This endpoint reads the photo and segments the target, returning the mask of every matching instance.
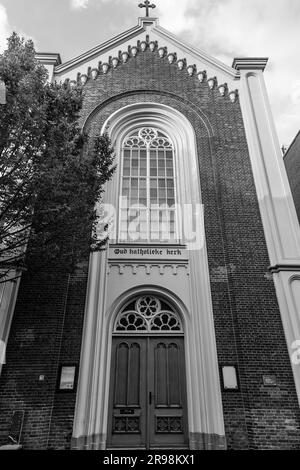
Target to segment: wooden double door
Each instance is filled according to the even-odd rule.
[[[125,337],[113,337],[110,397],[107,448],[139,448],[144,449],[171,448],[188,448],[187,412],[184,344],[183,337],[148,336],[142,337],[123,336]]]

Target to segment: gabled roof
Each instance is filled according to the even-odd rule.
[[[146,33],[149,37],[149,41],[158,41],[159,47],[167,47],[169,53],[176,52],[178,59],[183,58],[193,60],[197,63],[200,63],[217,71],[221,72],[232,79],[238,78],[239,74],[236,70],[224,64],[220,61],[214,58],[205,52],[192,46],[181,40],[165,29],[159,26],[157,18],[148,18],[139,18],[138,25],[122,33],[79,56],[60,65],[55,68],[55,75],[65,75],[76,68],[80,68],[83,64],[87,65],[92,62],[97,58],[101,58],[105,55],[108,59],[109,56],[116,55],[116,48],[121,48],[127,50],[127,48],[133,40],[144,40]]]
[[[157,49],[163,48],[166,54],[174,54],[177,61],[183,60],[186,66],[193,66],[195,72],[205,71],[207,76],[215,77],[217,75],[220,82],[231,82],[239,79],[239,71],[222,63],[205,52],[186,43],[168,31],[158,25],[158,18],[143,17],[145,18],[139,18],[138,25],[126,31],[82,54],[64,63],[55,65],[54,70],[54,80],[63,81],[67,79],[71,81],[77,80],[80,75],[88,76],[88,70],[94,69],[101,69],[101,64],[110,62],[113,57],[120,58],[121,52],[129,52],[131,48],[142,42],[155,43]]]
[[[142,53],[148,48],[154,53],[158,53],[161,58],[167,56],[170,63],[177,63],[179,70],[186,70],[190,76],[197,74],[201,83],[206,78],[210,87],[220,84],[219,89],[223,96],[227,87],[230,98],[234,103],[239,88],[241,73],[247,70],[264,70],[267,60],[266,58],[242,58],[234,59],[232,67],[226,65],[205,52],[186,43],[159,25],[157,18],[144,17],[138,19],[138,25],[126,31],[82,54],[64,63],[61,63],[59,54],[41,53],[37,55],[38,59],[48,68],[50,80],[62,81],[68,80],[71,84],[79,81],[84,85],[90,79],[96,79],[99,74],[106,73],[111,68],[115,68],[121,63],[126,63],[128,59]]]

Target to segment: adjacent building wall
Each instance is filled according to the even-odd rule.
[[[284,161],[290,185],[298,217],[300,223],[300,130],[284,155]]]

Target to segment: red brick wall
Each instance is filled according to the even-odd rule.
[[[298,219],[300,224],[300,131],[299,131],[284,157],[284,161],[289,181],[294,201],[298,217]]]
[[[7,350],[7,363],[4,367],[0,380],[0,444],[7,443],[7,437],[12,415],[15,410],[25,410],[25,416],[21,441],[24,447],[32,449],[44,449],[52,446],[52,432],[51,419],[56,422],[56,440],[55,445],[60,447],[69,446],[75,402],[75,393],[61,394],[56,393],[58,369],[60,364],[70,362],[79,364],[82,326],[84,309],[87,274],[87,264],[84,265],[69,279],[66,273],[56,273],[56,277],[49,277],[44,273],[40,273],[34,277],[24,276],[21,283]],[[45,376],[45,381],[39,381],[40,374]],[[63,415],[60,414],[63,406]]]
[[[177,109],[189,119],[195,130],[199,160],[202,197],[205,208],[205,225],[219,363],[236,363],[239,371],[240,391],[222,393],[226,434],[229,448],[300,448],[300,414],[290,364],[272,278],[268,272],[269,260],[262,227],[239,102],[231,103],[227,95],[223,98],[216,89],[211,91],[206,82],[200,83],[196,76],[190,77],[185,69],[180,72],[176,64],[169,64],[168,60],[147,50],[95,79],[88,81],[85,87],[85,98],[81,122],[91,134],[99,133],[102,125],[112,112],[125,105],[142,101],[163,103]],[[58,279],[54,285],[23,279],[8,347],[8,363],[0,380],[1,431],[6,431],[10,412],[14,409],[27,409],[22,443],[29,448],[65,448],[69,447],[76,394],[55,394],[55,385],[58,363],[79,361],[86,283],[86,269],[72,277],[68,294],[65,317],[63,313],[66,294],[67,278]],[[264,374],[276,374],[277,386],[272,388],[263,385]],[[45,383],[37,383],[37,377],[43,370],[48,378]],[[204,122],[210,127],[211,135],[207,133]]]

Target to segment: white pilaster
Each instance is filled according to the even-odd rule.
[[[270,269],[273,274],[281,316],[291,360],[295,341],[300,340],[300,229],[285,169],[266,90],[263,74],[267,59],[257,58],[253,59],[235,59],[232,66],[239,71],[241,83],[240,92],[240,101],[258,199],[271,265]],[[291,361],[298,397],[300,404],[300,366]]]
[[[17,295],[20,281],[20,277],[18,279],[0,284],[0,376],[1,374],[2,367],[5,362],[5,358],[6,348],[9,336],[10,329],[14,311]],[[14,271],[9,274],[9,278],[13,278],[15,275]]]
[[[49,82],[52,82],[54,77],[54,68],[59,65],[61,64],[61,59],[59,54],[57,53],[36,53],[36,59],[43,64],[46,69],[47,69],[49,76],[48,78]]]

